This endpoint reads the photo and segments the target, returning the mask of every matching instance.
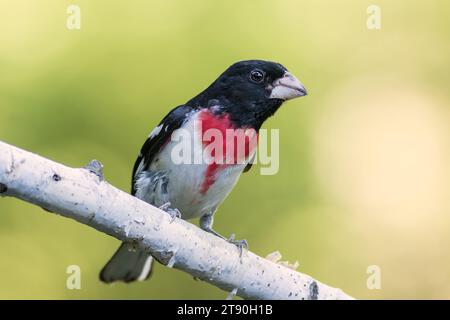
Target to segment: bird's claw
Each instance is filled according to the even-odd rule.
[[[174,208],[170,208],[171,204],[172,203],[168,202],[159,207],[159,208],[169,214],[171,218],[171,224],[177,218],[181,218],[181,213],[178,209]]]
[[[178,209],[168,208],[166,212],[171,216],[171,222],[170,220],[171,224],[176,218],[181,218],[181,213]]]
[[[160,209],[164,211],[166,211],[169,207],[170,209],[171,203],[169,202],[164,203],[163,205],[159,206],[159,210]]]
[[[247,249],[249,248],[248,242],[245,239],[241,240],[236,240],[235,238],[235,234],[231,234],[230,238],[228,240],[229,243],[233,244],[238,248],[240,257],[242,256],[242,253],[244,248]]]

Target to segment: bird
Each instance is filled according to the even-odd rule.
[[[203,161],[192,163],[174,163],[174,150],[180,146],[174,137],[179,130],[189,134],[195,150],[191,153],[206,151],[202,135],[211,128],[223,134],[226,130],[252,130],[255,134],[248,139],[256,137],[263,123],[276,112],[283,103],[289,100],[307,95],[307,91],[302,83],[280,63],[262,60],[246,60],[236,62],[229,67],[203,91],[185,103],[171,110],[154,129],[150,134],[143,145],[133,167],[131,194],[138,198],[166,211],[174,218],[190,219],[199,218],[199,228],[233,243],[240,248],[247,246],[247,241],[222,236],[212,228],[214,215],[217,209],[233,189],[242,173],[250,170],[255,150],[246,149],[242,157],[237,159],[236,148],[223,148],[224,155],[219,155],[216,160],[226,156],[234,157],[235,163]],[[150,277],[154,258],[147,252],[124,241],[100,272],[100,280],[105,283],[143,281]]]

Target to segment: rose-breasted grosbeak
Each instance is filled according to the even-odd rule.
[[[242,172],[248,171],[251,166],[250,160],[255,150],[246,150],[244,160],[232,164],[213,162],[175,164],[173,160],[173,150],[176,144],[173,140],[173,133],[177,130],[185,130],[191,134],[193,140],[200,139],[200,143],[193,143],[194,148],[205,148],[203,133],[209,129],[215,129],[223,133],[229,129],[254,129],[257,133],[265,120],[274,114],[284,101],[306,95],[305,87],[281,64],[260,60],[250,60],[235,63],[222,74],[206,89],[188,102],[172,110],[151,133],[143,146],[134,166],[132,177],[132,194],[137,197],[155,206],[164,208],[173,214],[177,209],[183,219],[200,218],[200,228],[224,238],[212,229],[213,214],[235,185]],[[146,280],[150,275],[153,259],[148,253],[138,249],[131,250],[131,244],[122,243],[118,250],[101,271],[100,278],[103,282]],[[225,149],[224,154],[235,153],[231,156],[236,158],[235,150]],[[230,241],[242,246],[245,242],[232,239]],[[169,202],[172,209],[167,208]]]

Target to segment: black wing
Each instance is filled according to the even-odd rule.
[[[246,166],[243,171],[244,173],[248,172],[251,168],[255,159],[256,153],[257,152],[255,152],[249,162]]]
[[[135,186],[136,172],[140,166],[142,171],[149,167],[154,158],[172,135],[173,131],[181,127],[187,118],[187,117],[195,108],[183,105],[174,109],[164,117],[157,127],[160,127],[159,132],[155,134],[151,134],[145,142],[134,165],[132,176],[132,183],[131,194],[135,196]]]
[[[252,163],[248,163],[250,164],[247,164],[243,171],[244,173],[248,172],[251,168],[253,164]]]

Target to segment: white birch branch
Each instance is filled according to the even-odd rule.
[[[34,204],[82,223],[123,241],[132,241],[152,254],[158,261],[167,266],[177,268],[227,291],[234,291],[238,296],[248,299],[353,299],[339,289],[333,288],[319,282],[308,276],[258,256],[245,249],[240,257],[237,247],[206,232],[186,221],[178,219],[172,222],[168,214],[110,185],[88,170],[81,168],[70,168],[42,157],[7,144],[0,141],[0,196],[12,196]]]

